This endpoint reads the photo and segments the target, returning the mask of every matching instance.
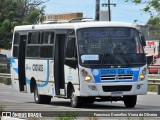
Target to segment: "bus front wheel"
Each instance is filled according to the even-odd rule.
[[[51,101],[51,96],[43,95],[39,95],[37,86],[35,86],[34,93],[34,99],[35,103],[40,104],[49,104]]]
[[[124,103],[127,108],[134,108],[136,104],[137,100],[137,95],[132,95],[130,96],[123,96],[123,99]]]
[[[76,95],[74,89],[72,89],[71,96],[70,97],[71,105],[73,108],[77,108],[81,106],[82,105],[82,101],[81,97],[77,96]]]

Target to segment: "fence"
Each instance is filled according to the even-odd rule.
[[[157,90],[158,95],[160,95],[160,66],[148,66],[148,69],[157,69],[158,71],[158,73],[156,74],[149,74],[148,77],[148,84],[158,85],[158,92]],[[157,78],[158,76],[159,78]]]
[[[9,69],[8,66],[8,64],[0,64],[0,70],[1,68],[0,74],[0,78],[11,78],[11,74],[10,73],[6,73],[6,71],[10,71],[8,69]],[[3,71],[3,72],[2,73],[2,71]],[[7,70],[6,70],[6,69],[7,69]]]
[[[0,74],[0,78],[11,78],[11,74],[1,73]]]

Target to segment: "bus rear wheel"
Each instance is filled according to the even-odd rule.
[[[81,106],[82,104],[82,98],[78,96],[76,96],[75,91],[76,90],[72,89],[71,96],[70,97],[71,105],[73,108],[77,108]]]
[[[40,104],[49,104],[51,101],[51,96],[43,95],[39,95],[37,86],[35,86],[34,93],[34,99],[35,103]]]
[[[126,107],[129,108],[134,108],[136,104],[137,100],[137,95],[133,95],[131,96],[123,96],[123,100]]]
[[[84,97],[83,100],[84,103],[88,103],[93,104],[95,101],[95,97]]]

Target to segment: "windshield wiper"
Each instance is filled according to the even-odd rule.
[[[119,53],[119,54],[121,57],[125,62],[128,67],[131,67],[132,63],[131,63],[127,60],[126,56]]]
[[[132,65],[144,65],[146,63],[132,63]]]

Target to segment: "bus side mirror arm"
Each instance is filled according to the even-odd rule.
[[[74,69],[76,69],[78,66],[78,60],[75,58],[66,58],[65,63],[66,65]]]
[[[141,36],[142,46],[146,46],[146,41],[144,35]]]

